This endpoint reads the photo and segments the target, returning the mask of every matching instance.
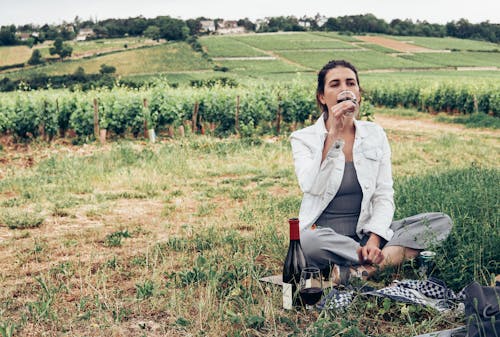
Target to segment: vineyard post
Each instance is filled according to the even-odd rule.
[[[64,128],[60,127],[59,130],[59,136],[62,138],[66,137],[65,136],[66,130]],[[56,97],[56,108],[57,116],[61,115],[60,114],[58,100]]]
[[[144,118],[143,126],[144,130],[144,137],[147,138],[148,138],[148,128],[147,119],[145,115]],[[147,100],[145,97],[143,100],[143,105],[145,113],[145,114],[149,113],[147,112],[148,106]]]
[[[278,96],[278,105],[277,109],[276,124],[276,131],[278,135],[280,134],[280,130],[281,116],[281,111],[280,106],[281,100],[281,96]]]
[[[98,103],[97,98],[94,98],[93,100],[94,114],[94,135],[96,139],[98,138],[100,133],[99,126],[99,120]]]
[[[236,105],[235,122],[235,130],[238,135],[239,133],[239,113],[240,97],[241,96],[237,95],[236,100]]]
[[[196,133],[197,131],[197,118],[199,107],[199,103],[197,102],[195,102],[193,114],[192,119],[192,133]]]
[[[40,124],[39,125],[39,132],[40,136],[43,141],[46,141],[45,126],[45,121],[42,120]],[[45,99],[43,102],[43,115],[45,116],[47,113],[47,102]]]

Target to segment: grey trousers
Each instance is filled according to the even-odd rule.
[[[317,267],[323,269],[328,267],[333,264],[342,265],[355,265],[359,264],[357,250],[360,246],[360,240],[336,233],[333,229],[326,227],[317,227],[313,229],[310,228],[300,232],[301,245],[307,260],[308,265]],[[452,221],[448,215],[441,213],[423,213],[392,222],[390,227],[394,232],[393,238],[382,246],[401,246],[418,250],[424,250],[433,245],[443,240],[449,235],[452,225]]]

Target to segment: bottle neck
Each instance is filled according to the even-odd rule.
[[[298,241],[300,240],[299,223],[298,219],[291,219],[289,220],[290,230],[290,241]]]

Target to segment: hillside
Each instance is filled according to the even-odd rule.
[[[37,73],[44,73],[48,75],[72,74],[78,67],[83,67],[86,73],[98,72],[100,64],[115,65],[117,76],[147,78],[162,74],[170,80],[181,81],[188,79],[220,76],[274,79],[282,79],[299,74],[308,77],[312,75],[325,63],[331,59],[347,59],[352,61],[361,72],[389,73],[394,72],[440,72],[445,77],[459,70],[477,71],[486,70],[495,70],[487,76],[497,76],[500,68],[500,46],[494,43],[448,38],[398,37],[377,35],[363,36],[352,36],[321,32],[294,32],[216,36],[203,36],[199,40],[208,58],[194,51],[186,42],[160,43],[144,39],[112,39],[73,43],[74,52],[71,58],[62,62],[53,62],[45,65],[33,67],[25,67],[19,70],[7,70],[0,73],[0,78],[7,77],[13,79],[24,78]],[[0,66],[24,62],[30,57],[30,51],[25,47],[1,47],[0,52]],[[48,45],[38,46],[44,57],[48,56]],[[486,72],[480,72],[477,76],[484,76]]]

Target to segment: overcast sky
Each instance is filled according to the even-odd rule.
[[[59,24],[64,20],[70,22],[77,16],[84,20],[89,19],[123,18],[134,17],[141,15],[147,18],[151,18],[161,15],[167,15],[185,20],[202,16],[210,18],[238,19],[247,17],[252,20],[273,16],[284,16],[293,15],[297,17],[305,15],[312,16],[318,13],[330,17],[371,13],[389,22],[394,18],[419,20],[442,24],[464,18],[473,23],[477,23],[488,20],[492,23],[500,23],[500,1],[495,0],[349,0],[240,0],[102,0],[0,0],[0,25],[35,23],[36,24]]]

